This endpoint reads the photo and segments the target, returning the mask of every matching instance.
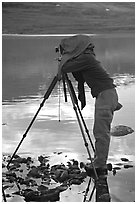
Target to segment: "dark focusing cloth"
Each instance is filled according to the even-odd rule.
[[[76,35],[71,37],[63,39],[60,44],[62,58],[59,65],[59,70],[60,70],[65,73],[67,73],[71,72],[76,80],[78,81],[78,97],[81,102],[81,108],[83,109],[86,104],[84,86],[84,82],[86,82],[91,89],[91,93],[93,97],[97,97],[100,92],[106,89],[109,89],[115,87],[113,84],[113,80],[109,77],[108,73],[104,70],[100,64],[100,62],[96,60],[95,55],[93,50],[94,46],[92,42],[90,37],[87,35]]]
[[[85,108],[84,107],[86,104],[84,86],[84,82],[86,82],[91,89],[91,92],[92,96],[97,98],[98,94],[103,91],[107,89],[110,89],[115,87],[114,83],[113,85],[113,80],[106,71],[101,65],[99,61],[96,60],[95,55],[91,52],[85,52],[77,57],[69,60],[63,65],[62,69],[63,73],[67,73],[72,72],[72,73],[74,77],[78,82],[78,87],[79,97],[78,97],[82,104],[81,103],[81,108]]]

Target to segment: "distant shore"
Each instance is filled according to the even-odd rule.
[[[100,34],[109,33],[131,33],[135,32],[135,4],[132,2],[102,2],[59,2],[61,3],[53,2],[25,2],[21,3],[17,2],[3,2],[2,5],[2,33],[5,34],[57,34],[88,33],[92,33]]]

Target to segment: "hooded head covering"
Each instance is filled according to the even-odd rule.
[[[62,58],[59,66],[60,66],[61,69],[62,67],[68,60],[79,56],[89,45],[93,45],[91,41],[91,38],[87,35],[77,35],[67,38],[63,39],[60,44],[60,48],[62,56]]]
[[[91,41],[91,38],[87,35],[76,35],[71,37],[63,39],[60,44],[60,51],[62,55],[62,57],[59,66],[59,72],[61,72],[63,65],[69,60],[77,57],[88,48],[88,49],[92,50],[94,47],[94,46]],[[72,73],[74,77],[78,82],[78,97],[81,102],[81,109],[83,109],[85,107],[86,103],[84,87],[84,80],[80,72],[74,73],[72,71]]]

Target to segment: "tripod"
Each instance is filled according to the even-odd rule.
[[[65,101],[67,101],[66,90],[66,83],[71,99],[74,111],[75,111],[78,122],[82,135],[85,146],[87,150],[88,155],[91,162],[91,164],[93,168],[95,176],[95,179],[98,180],[98,176],[96,170],[92,161],[92,159],[90,151],[88,144],[83,128],[84,127],[92,148],[94,153],[95,151],[89,132],[85,122],[78,104],[78,100],[76,95],[72,84],[67,74],[63,74],[63,82],[65,98]],[[56,76],[55,76],[52,81],[49,87],[44,96],[43,100],[40,105],[37,111],[29,125],[24,134],[22,138],[10,159],[7,165],[7,168],[9,168],[9,166],[17,152],[23,141],[27,135],[27,134],[32,126],[38,114],[43,106],[45,102],[49,97],[51,93],[58,81],[58,77]]]

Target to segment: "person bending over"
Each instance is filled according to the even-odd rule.
[[[121,109],[122,105],[118,101],[118,97],[113,80],[106,71],[101,65],[97,59],[94,50],[94,46],[91,39],[88,35],[75,35],[68,38],[63,39],[60,44],[60,50],[62,58],[59,64],[58,75],[58,79],[60,80],[63,73],[72,73],[74,77],[78,82],[78,86],[79,98],[81,102],[81,109],[83,109],[86,104],[84,88],[85,81],[91,90],[91,94],[95,99],[95,104],[94,123],[93,132],[95,139],[95,154],[93,162],[97,172],[106,172],[107,166],[107,161],[109,149],[110,141],[110,130],[113,117],[114,111]],[[86,171],[87,170],[93,171],[92,165],[87,167]]]

